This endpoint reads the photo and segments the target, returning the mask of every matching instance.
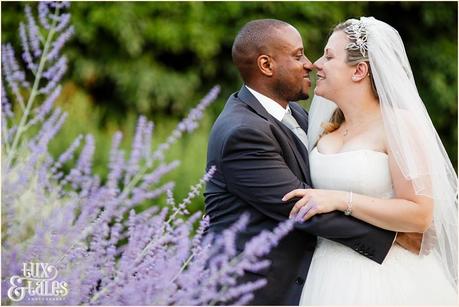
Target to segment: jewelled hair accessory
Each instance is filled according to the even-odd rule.
[[[359,50],[363,57],[366,57],[368,51],[367,38],[367,30],[364,24],[360,21],[356,21],[356,22],[345,28],[344,31],[347,35],[351,42],[347,45],[347,49],[354,50]]]

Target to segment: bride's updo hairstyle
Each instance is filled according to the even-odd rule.
[[[358,42],[359,38],[353,35],[349,35],[349,29],[357,23],[360,22],[356,19],[349,19],[337,25],[333,29],[332,34],[335,32],[342,31],[346,33],[349,40],[349,44],[345,49],[347,53],[346,61],[348,65],[352,66],[356,65],[361,62],[367,62],[369,69],[369,75],[372,91],[376,98],[378,95],[373,77],[371,73],[371,67],[369,61],[367,49],[359,48],[357,47],[363,43],[360,41]],[[324,134],[330,133],[339,128],[344,121],[344,115],[341,109],[337,108],[333,114],[329,122],[323,124]],[[364,43],[366,44],[366,39]]]

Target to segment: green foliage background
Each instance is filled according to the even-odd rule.
[[[208,131],[229,94],[239,89],[242,83],[231,61],[231,45],[239,29],[250,20],[258,18],[275,18],[284,20],[297,27],[302,35],[307,56],[313,61],[320,56],[330,30],[334,25],[351,17],[373,16],[394,26],[403,38],[420,94],[455,167],[457,162],[457,2],[73,2],[71,7],[72,19],[76,34],[65,49],[70,65],[66,78],[64,91],[58,102],[70,115],[62,132],[52,144],[53,151],[59,152],[81,133],[94,133],[97,145],[95,171],[104,176],[113,131],[121,129],[127,137],[124,146],[129,146],[137,116],[142,113],[156,123],[154,144],[164,141],[179,119],[187,113],[214,84],[222,85],[221,97],[208,111],[199,130],[173,147],[168,159],[181,159],[182,165],[168,177],[177,180],[176,196],[181,197],[186,195],[189,185],[195,183],[204,172]],[[11,41],[19,54],[18,25],[23,19],[23,8],[26,2],[2,2],[2,42]],[[195,209],[202,207],[202,198],[194,202]],[[304,102],[305,108],[309,106],[309,100]],[[33,8],[38,3],[29,3]]]

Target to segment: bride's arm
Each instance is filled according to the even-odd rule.
[[[392,154],[389,151],[389,161],[395,196],[393,199],[381,199],[353,193],[352,198],[352,216],[375,226],[389,230],[400,232],[413,232],[422,233],[428,229],[432,222],[433,202],[431,198],[425,196],[417,195],[414,190],[411,182],[404,177],[399,168]],[[303,197],[295,205],[291,212],[291,217],[295,216],[298,219],[307,220],[316,214],[329,212],[337,210],[344,212],[348,207],[350,196],[349,192],[341,191],[314,189],[298,189],[287,194],[282,200],[287,200],[293,197]]]

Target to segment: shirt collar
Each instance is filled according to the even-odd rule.
[[[282,121],[283,118],[286,113],[291,113],[290,108],[287,104],[287,109],[284,109],[281,105],[270,98],[252,89],[246,85],[245,84],[246,87],[255,97],[266,110],[267,112],[279,121]]]

